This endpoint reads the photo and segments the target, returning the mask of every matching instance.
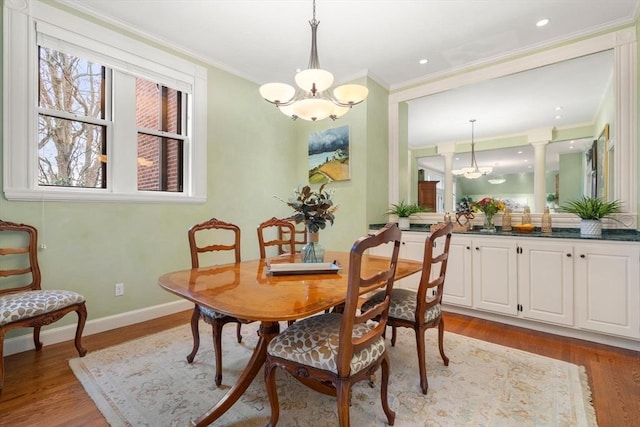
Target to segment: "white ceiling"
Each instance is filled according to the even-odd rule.
[[[391,90],[471,66],[494,61],[574,38],[634,22],[640,9],[639,0],[317,0],[316,17],[320,22],[318,30],[318,50],[321,66],[334,74],[339,84],[367,74]],[[283,82],[293,84],[294,71],[308,67],[312,0],[57,0],[64,4],[184,52],[256,83]],[[409,145],[419,147],[447,141],[468,141],[470,137],[469,119],[476,118],[476,140],[519,132],[525,129],[591,122],[611,71],[611,56],[604,58],[586,58],[581,62],[536,70],[536,75],[524,73],[410,102]],[[541,29],[534,24],[543,17],[551,22]],[[562,119],[554,119],[557,105],[563,106]],[[422,57],[430,60],[426,65],[417,63]]]

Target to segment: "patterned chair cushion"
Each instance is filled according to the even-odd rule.
[[[34,317],[61,309],[77,303],[81,303],[85,301],[84,297],[76,292],[63,290],[35,290],[3,295],[0,298],[0,325],[8,324],[17,321]]]
[[[269,344],[267,351],[270,355],[327,371],[337,373],[336,359],[338,354],[339,334],[342,315],[331,313],[311,317],[296,322],[272,340]],[[351,373],[356,373],[368,366],[380,357],[385,352],[385,343],[381,337],[370,346],[354,354],[350,364]],[[358,338],[371,329],[372,325],[364,324],[354,325],[353,336]]]
[[[410,321],[414,321],[417,304],[417,292],[407,289],[396,288],[392,290],[392,296],[389,308],[389,317],[399,319]],[[441,305],[437,304],[425,311],[425,322],[427,323],[435,319],[441,315]],[[374,305],[382,301],[385,294],[383,291],[376,294],[362,306],[362,310],[366,311]]]
[[[200,305],[199,306],[200,312],[203,316],[213,320],[214,319],[221,319],[229,316],[225,315],[227,314],[220,313],[210,308]],[[241,319],[237,319],[239,322],[244,323],[251,323],[252,321]]]
[[[211,319],[220,319],[225,317],[227,315],[214,311],[213,309],[200,305],[199,304],[199,308],[202,315]]]

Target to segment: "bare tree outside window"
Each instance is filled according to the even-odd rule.
[[[38,132],[39,173],[38,182],[40,186],[54,186],[100,188],[106,188],[106,127],[103,123],[105,118],[105,67],[74,56],[43,47],[39,47],[39,109]]]

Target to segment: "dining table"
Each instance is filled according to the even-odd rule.
[[[231,408],[251,384],[265,362],[268,342],[280,332],[280,321],[293,321],[316,314],[340,305],[345,301],[347,292],[350,252],[327,251],[324,258],[336,266],[329,271],[317,270],[297,271],[293,274],[275,274],[276,269],[269,268],[276,263],[300,263],[299,254],[279,256],[274,258],[258,259],[214,266],[188,269],[167,273],[159,277],[158,282],[161,287],[171,293],[224,314],[248,321],[259,321],[258,340],[247,365],[236,382],[221,399],[206,412],[190,423],[194,426],[205,426],[210,424]],[[365,254],[362,260],[362,276],[366,277],[374,274],[388,266],[389,258]],[[417,261],[397,259],[395,281],[421,271],[422,263]],[[375,286],[361,289],[361,295],[375,290]]]

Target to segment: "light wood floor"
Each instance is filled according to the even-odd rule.
[[[541,333],[465,316],[446,314],[446,330],[452,332],[512,347],[585,366],[588,374],[599,426],[604,427],[639,427],[640,421],[640,353],[588,342]],[[44,347],[40,352],[30,351],[5,357],[5,382],[3,391],[0,395],[0,426],[108,426],[105,421],[69,368],[68,359],[77,356],[73,343],[69,341]],[[90,352],[189,322],[190,312],[184,312],[151,321],[83,338],[83,345]]]

